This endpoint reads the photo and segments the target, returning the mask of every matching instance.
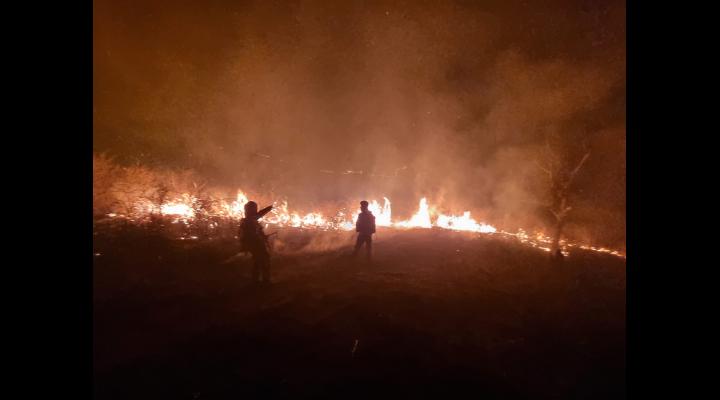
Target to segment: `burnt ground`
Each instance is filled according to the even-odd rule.
[[[459,393],[496,398],[625,398],[625,260],[599,254],[575,253],[561,264],[549,262],[547,254],[500,238],[433,230],[378,233],[373,264],[349,260],[345,236],[334,249],[320,252],[284,252],[273,257],[274,284],[267,288],[251,285],[247,259],[226,260],[237,251],[232,240],[178,241],[136,232],[115,236],[99,235],[95,237],[94,294],[94,387],[96,399],[233,399],[266,397],[361,398],[394,396],[422,398],[455,398]],[[301,244],[315,233],[284,231],[278,235],[287,243]]]

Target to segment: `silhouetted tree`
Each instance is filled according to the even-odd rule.
[[[545,174],[547,178],[548,198],[544,204],[553,215],[555,224],[552,237],[551,254],[556,254],[565,224],[569,213],[572,209],[569,203],[569,198],[573,190],[573,183],[577,175],[590,156],[590,152],[586,145],[582,145],[581,156],[577,157],[578,152],[561,152],[558,146],[552,146],[547,139],[545,145],[541,152],[541,156],[537,163],[540,168]]]

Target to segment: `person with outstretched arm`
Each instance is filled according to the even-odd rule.
[[[253,201],[249,201],[244,207],[245,213],[245,217],[241,220],[239,228],[239,237],[243,250],[248,252],[252,255],[253,263],[252,277],[254,282],[266,284],[270,284],[270,255],[268,241],[262,227],[258,221],[261,218],[271,210],[273,206],[269,206],[259,211],[257,203]]]

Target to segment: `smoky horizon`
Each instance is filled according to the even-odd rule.
[[[475,218],[505,227],[552,226],[553,180],[569,174],[589,154],[575,175],[569,195],[567,235],[625,247],[625,89],[625,1],[488,1],[484,2],[352,1],[159,1],[129,2],[94,0],[93,151],[107,155],[120,165],[142,165],[154,170],[189,171],[212,186],[289,199],[301,210],[332,202],[390,199],[397,215],[412,215],[421,197],[451,212],[471,211]]]

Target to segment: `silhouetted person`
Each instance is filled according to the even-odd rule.
[[[270,257],[267,239],[262,227],[257,221],[273,208],[270,206],[258,211],[257,205],[254,201],[250,201],[244,206],[245,212],[245,217],[241,220],[239,228],[239,235],[243,250],[249,252],[253,258],[253,268],[252,272],[253,282],[270,284]]]
[[[371,258],[372,246],[372,234],[376,233],[375,217],[368,209],[368,202],[363,200],[360,204],[361,208],[361,211],[358,215],[356,223],[356,231],[358,234],[353,256],[354,258],[364,243],[366,246],[366,253],[368,260]]]

